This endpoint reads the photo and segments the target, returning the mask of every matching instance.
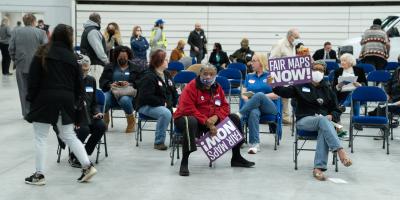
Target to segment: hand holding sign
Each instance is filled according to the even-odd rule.
[[[273,80],[270,84],[272,87],[286,85],[294,85],[306,83],[311,82],[312,79],[311,74],[311,69],[312,65],[310,56],[298,56],[294,57],[288,57],[282,58],[270,59],[269,62],[270,73]]]

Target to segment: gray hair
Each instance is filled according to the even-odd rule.
[[[209,63],[205,64],[202,64],[200,68],[200,72],[201,74],[204,70],[208,69],[211,69],[215,71],[216,72],[217,72],[217,68],[213,65]]]
[[[86,64],[90,65],[91,63],[91,61],[89,57],[85,55],[81,54],[79,54],[78,59],[77,61],[79,65],[83,65]]]
[[[351,66],[356,66],[357,62],[356,64],[356,60],[352,54],[348,53],[344,53],[340,58],[340,60],[343,60],[349,63],[350,63]]]
[[[294,28],[290,28],[292,29],[289,29],[286,36],[289,37],[295,34],[296,33],[298,33],[298,29]]]
[[[1,25],[8,25],[9,21],[10,20],[6,17],[4,17],[1,22]]]

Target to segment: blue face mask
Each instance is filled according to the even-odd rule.
[[[210,86],[214,84],[216,79],[216,77],[213,78],[208,80],[201,77],[200,78],[201,83],[205,85],[206,86]]]

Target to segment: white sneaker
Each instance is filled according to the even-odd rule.
[[[255,154],[260,151],[260,145],[258,144],[251,144],[251,146],[248,151],[248,154]]]

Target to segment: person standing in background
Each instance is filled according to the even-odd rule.
[[[13,74],[9,72],[10,62],[11,64],[11,59],[8,48],[9,48],[9,43],[11,36],[11,30],[9,26],[9,21],[7,17],[4,17],[1,22],[0,31],[0,49],[2,56],[2,74],[5,75],[11,75]]]
[[[43,20],[41,19],[39,20],[38,21],[38,25],[35,27],[45,31],[48,38],[50,37],[49,27],[50,27],[49,25],[45,24]]]
[[[45,31],[42,30],[35,27],[36,25],[36,17],[32,13],[28,13],[23,16],[24,27],[16,28],[12,31],[11,37],[9,45],[9,52],[12,59],[16,66],[16,75],[21,105],[22,110],[22,114],[25,118],[29,110],[30,106],[26,99],[27,92],[28,86],[28,76],[31,62],[38,47],[43,44],[47,43],[48,41]]]
[[[270,55],[270,59],[273,58],[279,58],[296,56],[295,47],[299,42],[300,44],[300,35],[298,29],[293,28],[288,30],[286,37],[281,39],[272,47]],[[288,99],[284,98],[282,98],[283,110],[283,124],[290,124],[292,123],[290,119],[289,110],[289,106]]]
[[[195,29],[194,30],[190,32],[190,34],[188,38],[188,43],[191,47],[190,52],[190,56],[196,58],[196,62],[197,64],[201,63],[201,62],[207,53],[207,51],[206,47],[207,41],[204,31],[201,27],[201,25],[200,23],[196,23],[195,25]]]
[[[387,35],[385,31],[381,27],[382,21],[378,18],[373,20],[373,24],[369,29],[365,31],[362,37],[361,44],[362,45],[361,49],[360,58],[363,63],[371,64],[375,66],[376,70],[383,70],[387,64],[387,60],[389,56],[390,48],[390,43]]]
[[[103,71],[104,66],[109,63],[106,52],[106,42],[103,36],[100,31],[101,21],[101,16],[97,13],[92,13],[89,17],[88,21],[82,25],[85,27],[81,37],[80,49],[82,54],[86,55],[90,58],[91,62],[91,69],[89,74],[95,77],[98,82]]]
[[[131,48],[133,53],[133,55],[136,59],[140,59],[146,61],[147,63],[147,51],[149,48],[149,44],[145,37],[142,36],[142,28],[139,26],[135,26],[133,29],[131,38],[130,39]]]
[[[161,49],[166,50],[168,44],[164,30],[164,27],[165,21],[161,20],[163,19],[158,19],[155,23],[154,27],[151,32],[150,39],[150,44],[151,50],[150,55],[158,49]]]
[[[119,27],[117,23],[113,22],[112,22],[108,24],[106,29],[103,35],[106,41],[106,52],[109,58],[110,63],[111,62],[114,62],[113,58],[114,58],[113,54],[114,50],[114,48],[118,46],[122,46],[122,40]]]

